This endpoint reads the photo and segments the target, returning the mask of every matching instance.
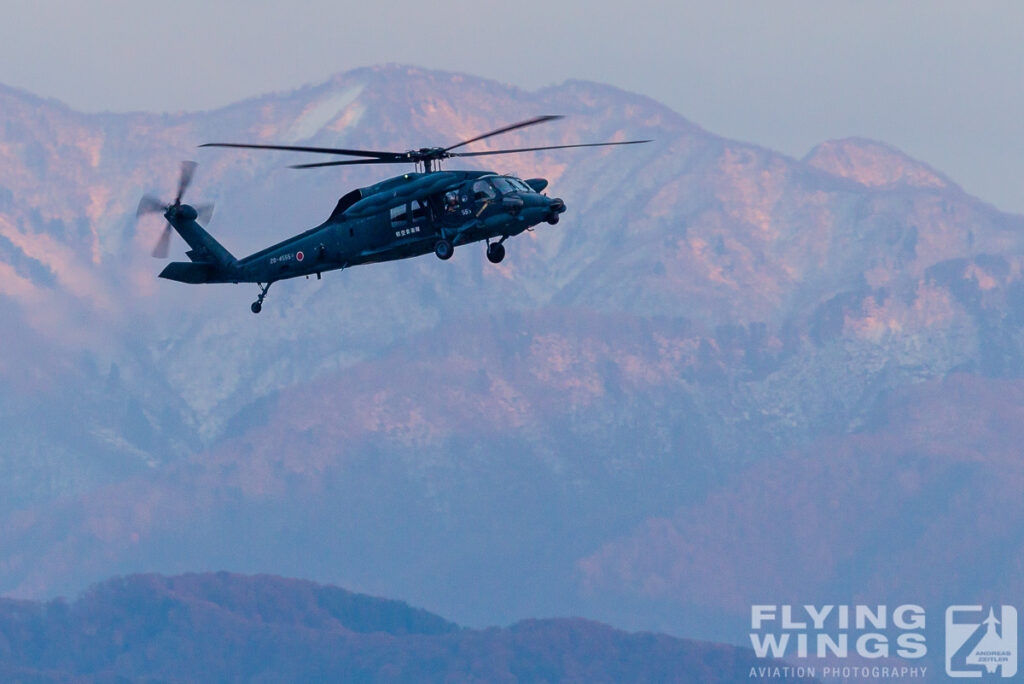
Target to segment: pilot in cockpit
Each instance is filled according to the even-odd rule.
[[[458,208],[458,190],[452,190],[445,194],[445,212],[450,214],[456,212]]]

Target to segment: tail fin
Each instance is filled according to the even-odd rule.
[[[197,212],[191,206],[183,205],[176,211],[167,216],[169,222],[191,248],[186,254],[192,262],[208,264],[222,268],[231,267],[237,260],[204,229],[196,222]]]

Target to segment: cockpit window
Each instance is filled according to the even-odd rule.
[[[516,191],[516,189],[509,181],[509,179],[501,177],[492,178],[492,182],[501,194],[508,194]]]
[[[508,178],[509,182],[520,192],[533,192],[532,188],[531,188],[524,182],[516,178]]]
[[[496,197],[496,194],[493,188],[487,181],[479,180],[473,186],[474,199],[478,200],[485,199],[492,199]]]

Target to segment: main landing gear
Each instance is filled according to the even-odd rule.
[[[434,248],[435,255],[442,260],[447,260],[452,257],[454,248],[452,244],[449,240],[442,238],[435,243]]]
[[[505,256],[506,250],[501,242],[487,244],[486,255],[488,260],[492,263],[497,264],[501,262]]]
[[[259,314],[262,309],[262,303],[272,283],[269,282],[265,285],[258,283],[257,284],[260,289],[260,293],[256,301],[252,303],[251,308],[252,313]]]

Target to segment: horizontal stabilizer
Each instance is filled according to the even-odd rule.
[[[199,262],[192,263],[186,262],[172,262],[165,267],[163,271],[159,274],[159,277],[175,281],[192,284],[199,284],[209,282],[215,271],[215,266],[209,263]]]

